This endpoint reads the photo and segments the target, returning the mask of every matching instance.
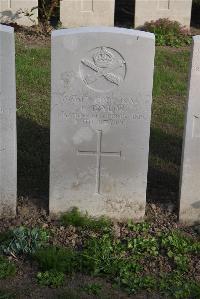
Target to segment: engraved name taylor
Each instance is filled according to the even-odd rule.
[[[73,121],[76,123],[84,124],[88,124],[97,123],[101,124],[106,122],[112,126],[119,125],[125,125],[127,122],[137,120],[147,120],[149,116],[148,112],[150,108],[148,104],[149,102],[149,95],[143,96],[139,95],[134,97],[121,97],[114,96],[113,98],[108,96],[94,98],[93,96],[69,95],[65,95],[62,99],[62,103],[59,107],[58,115],[58,119],[62,121],[68,120]]]

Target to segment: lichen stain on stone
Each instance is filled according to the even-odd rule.
[[[88,127],[83,127],[81,128],[77,131],[73,137],[73,143],[77,145],[77,144],[81,144],[84,141],[88,141],[92,140],[94,132]]]
[[[80,188],[80,184],[81,186],[80,182],[76,182],[72,183],[72,187],[71,185],[72,190],[74,190],[78,191]]]
[[[195,209],[200,209],[200,201],[197,201],[193,203],[190,205]]]

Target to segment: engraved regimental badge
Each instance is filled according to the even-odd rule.
[[[115,50],[111,48],[105,47],[99,47],[89,51],[87,57],[81,60],[80,69],[80,74],[83,81],[87,86],[89,88],[101,92],[105,91],[109,91],[115,88],[119,87],[124,80],[126,75],[126,63],[124,59],[120,53]]]

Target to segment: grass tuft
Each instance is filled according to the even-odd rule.
[[[109,230],[111,226],[111,221],[107,218],[102,216],[102,217],[95,219],[91,217],[90,218],[87,214],[83,214],[75,207],[69,212],[65,213],[62,215],[60,220],[61,220],[62,225],[67,226],[72,225],[76,227],[80,227],[84,229],[88,229],[96,231],[102,231]]]
[[[75,271],[76,269],[76,262],[77,264],[76,257],[76,253],[72,250],[68,248],[60,248],[52,246],[50,247],[42,248],[36,251],[36,252],[34,256],[35,260],[38,262],[39,268],[43,271],[47,271],[54,270],[65,273],[71,273]]]

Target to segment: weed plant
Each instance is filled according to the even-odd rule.
[[[10,232],[9,234],[0,247],[0,250],[4,253],[10,255],[29,254],[33,254],[37,248],[39,248],[45,245],[49,238],[48,232],[44,230],[39,228],[35,228],[31,229],[24,227],[19,227]]]
[[[178,231],[171,231],[163,233],[150,233],[150,224],[145,222],[136,224],[128,220],[127,227],[130,233],[122,238],[116,238],[112,232],[112,226],[106,222],[105,228],[108,229],[99,234],[92,234],[92,236],[85,237],[82,250],[78,252],[68,248],[58,248],[53,246],[37,250],[35,257],[42,271],[47,271],[44,278],[48,280],[55,271],[67,274],[75,272],[80,272],[88,275],[104,277],[112,282],[117,287],[131,294],[136,293],[142,290],[158,292],[173,298],[198,298],[200,290],[200,286],[197,281],[187,278],[187,274],[189,270],[189,262],[191,258],[199,256],[200,252],[200,242],[196,242],[191,238],[185,236]],[[80,213],[77,208],[62,216],[61,220],[63,224],[76,226],[89,229],[95,231],[100,228],[100,222]],[[164,257],[173,268],[165,274],[154,271],[154,275],[150,274],[144,267],[145,261],[155,260]],[[88,286],[88,292],[95,292],[96,288],[93,286]]]
[[[85,293],[86,292],[89,295],[93,295],[100,296],[101,291],[102,289],[102,285],[98,283],[92,283],[84,285],[83,289]]]
[[[136,224],[130,221],[126,225],[127,233],[122,237],[116,237],[112,231],[112,227],[110,224],[105,226],[106,230],[101,232],[101,234],[92,233],[83,238],[83,247],[78,251],[75,249],[53,246],[47,246],[47,233],[39,229],[33,230],[26,228],[20,228],[13,231],[11,239],[7,239],[6,235],[2,236],[4,252],[17,254],[22,253],[32,257],[37,261],[40,271],[37,276],[38,283],[45,286],[58,287],[62,285],[66,274],[71,274],[77,272],[88,275],[104,277],[110,281],[118,288],[132,294],[145,290],[148,292],[157,292],[172,298],[184,299],[193,298],[200,298],[200,285],[196,279],[191,274],[191,268],[190,261],[200,257],[200,243],[176,230],[163,233],[161,232],[151,232],[149,224],[145,222]],[[96,232],[98,226],[94,225],[94,219],[90,222],[91,219],[86,215],[82,215],[78,210],[73,210],[73,215],[69,213],[67,223],[76,223],[79,227],[82,225]],[[0,278],[5,278],[15,273],[15,266],[4,257],[0,258]],[[171,267],[167,273],[161,273],[157,270],[155,265],[152,274],[149,265],[150,261],[158,261],[160,258],[165,260]],[[101,292],[99,287],[92,284],[87,286],[86,291],[91,294]],[[86,225],[89,221],[90,225]]]
[[[14,263],[11,262],[6,258],[2,256],[0,256],[0,279],[3,279],[8,277],[13,276],[16,274],[16,268],[14,264]]]
[[[43,286],[48,286],[56,288],[62,286],[64,282],[65,276],[62,272],[59,272],[55,270],[49,270],[51,271],[39,272],[37,275],[37,279],[39,284]]]
[[[39,266],[42,271],[49,271],[53,270],[65,273],[71,273],[75,271],[77,266],[78,259],[76,257],[77,253],[69,248],[61,248],[53,246],[50,247],[42,248],[36,251],[34,255],[34,259],[38,262]]]
[[[139,236],[132,238],[128,237],[120,240],[114,238],[108,234],[101,237],[95,237],[91,238],[85,243],[85,247],[81,255],[81,271],[91,275],[95,275],[109,277],[115,285],[129,293],[136,293],[141,290],[156,291],[173,298],[199,298],[200,288],[200,284],[195,281],[187,279],[188,263],[190,255],[199,256],[200,250],[200,242],[195,242],[190,238],[186,237],[178,232],[174,231],[168,233],[152,236],[148,234],[143,236]],[[146,274],[143,264],[141,262],[142,260],[155,259],[160,256],[163,256],[174,262],[174,266],[171,271],[166,275],[159,274],[153,275]],[[146,232],[148,225],[144,224],[136,224],[135,227],[131,226],[131,230]],[[171,290],[171,285],[173,290]]]

